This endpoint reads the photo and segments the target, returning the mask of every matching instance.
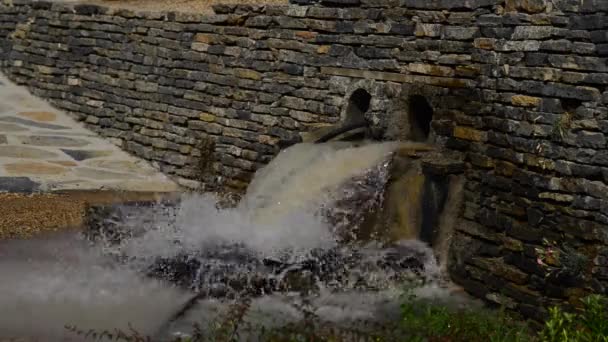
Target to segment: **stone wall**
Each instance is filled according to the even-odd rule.
[[[22,83],[134,154],[155,162],[164,172],[196,180],[201,169],[206,170],[203,180],[234,188],[244,188],[254,171],[273,157],[282,146],[299,141],[301,132],[347,120],[370,99],[366,118],[374,124],[374,135],[388,139],[427,140],[465,157],[467,165],[465,199],[453,241],[451,275],[470,292],[489,301],[507,305],[528,317],[542,319],[546,305],[566,301],[574,304],[586,291],[604,292],[608,282],[607,214],[608,154],[605,137],[608,113],[608,2],[601,0],[321,0],[294,0],[299,6],[220,5],[213,16],[172,13],[140,13],[89,6],[15,0],[0,7],[0,55],[4,60],[4,70],[13,80]],[[545,259],[547,263],[562,266],[550,274],[536,262],[543,238],[556,241],[562,257]]]
[[[479,296],[516,308],[526,316],[542,319],[546,313],[545,307],[564,301],[575,305],[584,293],[595,292],[606,293],[608,270],[606,242],[608,238],[608,167],[606,140],[608,124],[608,1],[507,1],[506,13],[483,15],[477,20],[483,36],[475,39],[473,61],[484,65],[485,72],[477,80],[480,109],[457,119],[452,147],[466,152],[469,165],[464,210],[460,227],[462,242],[474,240],[459,256],[463,262],[453,273],[454,278]],[[544,261],[538,249],[554,250]]]
[[[466,98],[474,87],[480,67],[471,61],[474,37],[480,34],[475,25],[477,15],[492,12],[492,6],[476,6],[451,14],[432,8],[410,9],[370,3],[357,8],[343,8],[316,6],[219,6],[213,16],[172,13],[138,13],[81,5],[76,6],[16,0],[1,8],[5,39],[0,40],[13,48],[3,67],[11,78],[32,88],[35,93],[51,100],[56,106],[70,112],[100,134],[114,139],[128,151],[157,163],[164,172],[191,179],[197,178],[199,142],[209,139],[215,142],[214,162],[215,174],[223,177],[223,184],[235,188],[244,187],[254,171],[273,157],[281,147],[300,140],[299,133],[339,121],[346,114],[349,95],[360,88],[372,95],[368,115],[380,128],[378,134],[385,134],[383,127],[395,127],[387,118],[406,116],[407,101],[404,92],[425,94],[435,109],[433,127],[435,136],[450,136],[456,109],[467,104]],[[402,129],[387,133],[408,137],[407,120],[398,120]]]

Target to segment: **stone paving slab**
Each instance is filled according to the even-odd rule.
[[[71,190],[112,190],[166,192],[172,192],[178,190],[177,184],[144,161],[128,154],[116,146],[88,130],[65,113],[58,110],[29,93],[25,88],[15,85],[0,73],[0,192],[25,192]]]

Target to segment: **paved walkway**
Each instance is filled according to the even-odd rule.
[[[48,104],[30,94],[25,88],[16,86],[0,73],[0,192],[26,192],[68,190],[114,190],[163,192],[177,190],[177,185],[167,177],[154,169],[146,162],[128,154],[116,146],[84,128],[66,114],[53,108]]]

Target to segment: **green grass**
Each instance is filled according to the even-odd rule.
[[[600,295],[592,295],[583,299],[583,306],[577,312],[566,312],[557,307],[551,308],[549,317],[540,331],[531,329],[529,325],[512,317],[503,311],[477,308],[465,309],[455,309],[431,301],[414,298],[410,296],[403,302],[401,318],[398,322],[359,330],[352,328],[340,328],[323,323],[312,313],[305,313],[306,319],[302,322],[277,329],[267,330],[261,328],[249,327],[255,331],[259,341],[276,342],[348,342],[352,341],[395,342],[555,342],[608,342],[608,298]],[[207,331],[195,325],[193,337],[177,339],[170,342],[206,342],[211,341],[226,342],[241,341],[237,328],[245,326],[243,319],[249,306],[248,300],[236,305],[229,315],[215,324],[209,324]],[[142,336],[134,331],[128,333],[116,331],[111,334],[112,341],[143,342],[151,341],[148,337]],[[80,332],[74,327],[69,330],[81,336],[87,335],[92,340],[97,340],[101,336],[108,336],[109,332]]]
[[[402,305],[402,319],[399,325],[402,335],[408,337],[407,341],[455,341],[486,342],[529,341],[530,331],[526,324],[513,319],[502,311],[492,311],[488,309],[464,309],[459,310],[451,309],[441,305],[415,300]]]

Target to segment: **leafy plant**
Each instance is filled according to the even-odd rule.
[[[583,274],[589,258],[580,253],[574,248],[566,244],[558,245],[557,241],[550,241],[544,238],[543,243],[543,247],[535,249],[537,257],[537,263],[542,266],[548,271],[546,276],[556,275],[579,276]]]
[[[213,334],[214,340],[220,342],[228,342],[239,341],[239,328],[243,326],[245,316],[251,305],[251,298],[245,297],[244,299],[231,306],[223,320],[216,324]]]
[[[549,318],[539,336],[542,342],[608,342],[608,299],[600,295],[591,295],[583,299],[583,307],[580,312],[570,313],[564,311],[558,307],[554,307],[549,310]]]
[[[560,116],[559,120],[556,121],[553,126],[552,134],[555,139],[562,141],[565,136],[567,131],[571,128],[572,124],[572,116],[573,116],[571,112],[566,111]]]

